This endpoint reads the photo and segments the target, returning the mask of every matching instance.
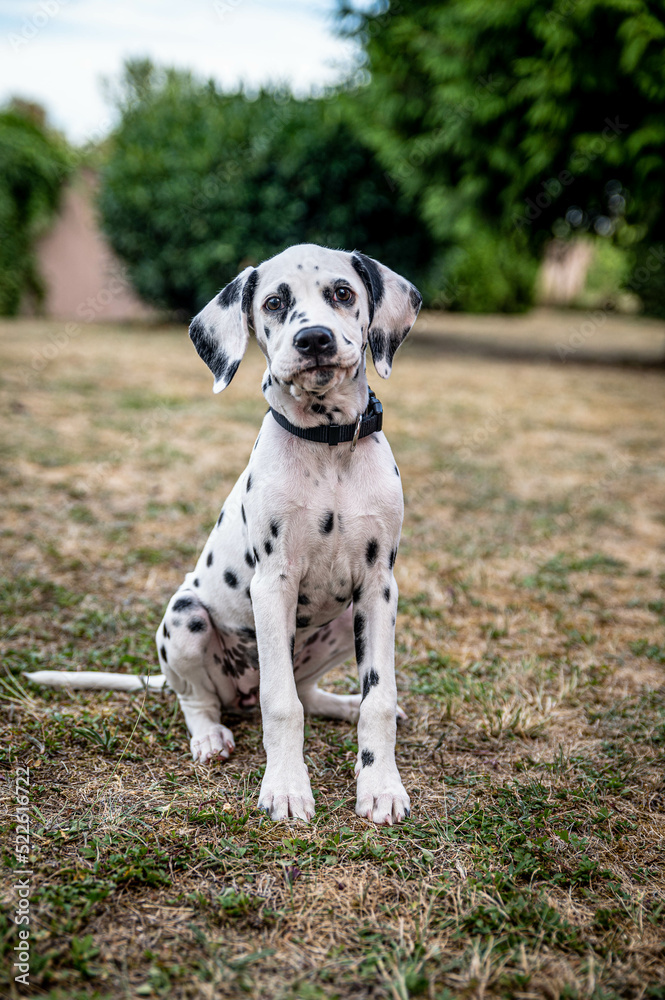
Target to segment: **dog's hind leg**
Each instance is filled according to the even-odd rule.
[[[358,721],[362,694],[340,695],[321,690],[316,682],[333,668],[340,665],[355,655],[355,645],[353,629],[353,609],[351,607],[338,618],[309,637],[295,656],[295,677],[298,695],[306,714],[354,722]],[[399,720],[407,716],[398,705],[397,714]]]
[[[236,693],[232,680],[222,672],[222,645],[207,610],[194,592],[184,585],[172,598],[156,635],[160,665],[169,685],[177,694],[191,737],[191,749],[194,760],[207,764],[215,757],[228,758],[235,746],[232,732],[222,725],[220,719],[222,706],[233,704]]]

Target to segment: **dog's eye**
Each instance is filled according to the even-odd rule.
[[[267,310],[271,311],[275,311],[279,310],[282,306],[282,299],[278,296],[270,296],[266,301],[264,306]]]
[[[345,286],[339,286],[335,291],[334,297],[336,301],[344,302],[348,302],[353,298],[353,293],[351,289]]]

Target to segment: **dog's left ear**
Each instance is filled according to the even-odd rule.
[[[216,394],[226,388],[234,376],[247,347],[252,320],[252,297],[259,273],[252,267],[248,267],[234,279],[210,302],[198,314],[192,321],[189,328],[190,337],[199,355],[212,371],[215,378],[213,390]]]
[[[422,302],[422,296],[411,283],[384,265],[355,250],[350,257],[353,266],[364,282],[368,294],[370,319],[368,337],[375,367],[380,377],[387,379],[391,372],[393,356],[415,322]]]

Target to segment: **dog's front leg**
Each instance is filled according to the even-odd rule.
[[[256,574],[251,585],[260,667],[260,698],[267,764],[259,796],[259,807],[265,810],[274,821],[291,817],[308,820],[314,815],[315,809],[309,778],[303,756],[304,730],[304,712],[296,690],[293,661],[297,591],[281,578]]]
[[[362,696],[358,726],[357,792],[356,813],[381,825],[399,822],[410,813],[410,800],[401,780],[395,761],[397,698],[394,665],[394,633],[397,602],[397,586],[391,571],[386,579],[381,580],[378,572],[361,588],[358,599],[354,601],[354,628],[357,659]]]

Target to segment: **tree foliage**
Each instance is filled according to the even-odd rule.
[[[448,285],[461,305],[486,307],[509,308],[529,301],[533,265],[547,237],[588,229],[628,244],[642,239],[652,243],[665,238],[665,10],[657,0],[446,0],[440,3],[394,0],[371,6],[340,3],[341,30],[360,41],[370,80],[356,106],[360,127],[399,189],[414,199],[431,232],[443,248],[441,286]],[[494,290],[480,287],[485,279],[494,281]]]
[[[70,156],[64,141],[50,132],[31,106],[20,102],[0,111],[0,315],[14,315],[18,313],[23,298],[26,293],[39,301],[43,295],[43,285],[36,266],[34,251],[35,240],[45,231],[57,208],[62,187],[70,171]]]
[[[432,240],[411,211],[410,196],[392,191],[372,152],[354,135],[346,121],[344,101],[320,99],[297,100],[287,93],[262,91],[251,98],[243,93],[225,94],[184,72],[157,69],[147,62],[128,63],[116,99],[122,115],[102,175],[100,202],[103,225],[114,249],[126,263],[135,288],[145,299],[160,306],[193,313],[244,266],[261,261],[293,243],[310,242],[350,249],[358,247],[418,281],[431,258]]]

